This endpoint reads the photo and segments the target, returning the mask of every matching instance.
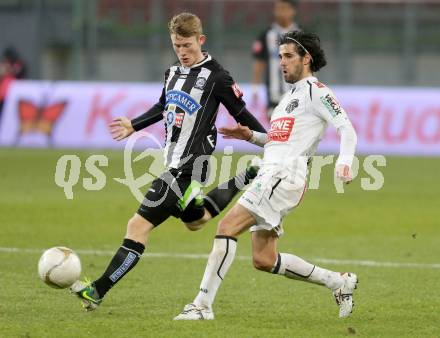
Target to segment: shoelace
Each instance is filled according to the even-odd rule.
[[[342,301],[347,300],[349,300],[351,298],[352,294],[342,294],[340,295],[342,300]]]
[[[204,315],[203,314],[201,309],[197,308],[190,308],[192,309],[182,311],[182,315],[183,314],[185,315],[190,313],[193,312],[198,315],[200,319],[205,319]]]
[[[192,312],[201,313],[201,309],[197,308],[198,307],[194,307],[192,308],[187,310],[183,310],[182,313],[183,314],[187,314]]]
[[[340,305],[342,301],[350,300],[350,299],[352,296],[352,294],[347,294],[337,293],[339,294],[334,294],[335,302],[336,300],[337,305]]]

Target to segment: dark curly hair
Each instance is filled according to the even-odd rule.
[[[297,53],[301,56],[305,56],[307,52],[311,55],[312,59],[311,66],[311,72],[317,72],[327,64],[325,54],[320,45],[320,40],[317,34],[296,30],[298,31],[293,31],[283,34],[279,40],[279,45],[291,43],[296,45],[296,49]],[[303,47],[297,44],[294,40],[298,41]]]

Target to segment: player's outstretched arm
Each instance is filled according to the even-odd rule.
[[[164,108],[161,102],[159,102],[151,108],[145,113],[131,120],[125,117],[117,117],[109,124],[110,132],[113,138],[118,141],[122,140],[126,138],[136,131],[138,131],[151,125],[162,120]]]
[[[117,117],[109,125],[111,134],[113,139],[117,141],[121,141],[129,136],[135,131],[130,120],[128,118],[124,117]]]
[[[262,146],[266,143],[267,134],[251,130],[248,126],[242,126],[239,122],[236,126],[232,127],[225,127],[219,128],[219,133],[223,135],[223,138],[228,139],[235,139],[244,140],[257,145]]]
[[[243,126],[239,123],[233,127],[228,127],[228,126],[220,128],[219,129],[219,133],[223,135],[223,138],[228,139],[236,139],[248,141],[252,136],[252,132],[249,127],[245,126]]]
[[[351,167],[353,161],[357,143],[357,135],[345,111],[341,106],[331,90],[320,82],[314,82],[311,86],[311,97],[312,105],[318,115],[335,127],[340,137],[340,150],[338,159],[336,163],[336,176],[344,182],[349,183],[352,179]]]
[[[336,175],[339,179],[345,183],[349,183],[353,179],[351,169],[351,167],[354,156],[357,143],[357,136],[355,131],[351,123],[345,123],[340,126],[337,130],[340,137],[340,153],[336,165]]]

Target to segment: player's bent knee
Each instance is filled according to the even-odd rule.
[[[202,229],[205,223],[206,223],[212,218],[211,214],[204,208],[200,209],[196,210],[198,211],[192,210],[192,211],[190,215],[193,217],[181,217],[181,219],[185,224],[187,228],[191,231],[196,231]]]
[[[128,238],[141,243],[145,243],[147,237],[149,233],[154,227],[151,223],[136,213],[132,218],[130,218],[127,224],[127,231],[126,238]]]
[[[223,219],[219,221],[218,225],[217,234],[220,235],[235,237],[238,235],[233,231],[233,230],[230,225],[230,224],[227,220]]]
[[[206,211],[203,205],[199,206],[196,206],[192,204],[191,204],[181,213],[180,218],[184,223],[191,224],[197,224],[195,223],[205,222],[204,220],[206,212]]]
[[[197,231],[203,228],[205,222],[195,221],[196,222],[189,223],[185,223],[185,226],[191,231]]]
[[[249,211],[242,206],[237,203],[232,209],[228,211],[226,215],[219,221],[217,231],[217,235],[223,235],[232,237],[236,237],[248,229],[253,224],[255,224],[255,220],[253,216],[249,212]]]
[[[254,256],[253,259],[253,266],[258,270],[262,271],[269,272],[272,270],[274,263],[272,260],[267,257],[261,256]]]
[[[226,215],[225,218],[221,219],[218,224],[217,233],[217,235],[221,235],[233,237],[238,237],[242,231],[243,232],[246,228],[247,224],[242,222],[238,221],[232,217]]]

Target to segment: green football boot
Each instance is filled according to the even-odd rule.
[[[89,280],[85,279],[85,281],[76,281],[70,288],[71,293],[74,293],[81,299],[83,307],[87,311],[92,311],[96,309],[100,304],[102,300],[99,296],[97,291],[93,284]]]

